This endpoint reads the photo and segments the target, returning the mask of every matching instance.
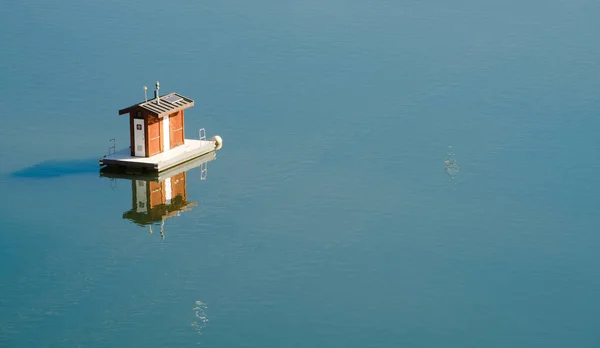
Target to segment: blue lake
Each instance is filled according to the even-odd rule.
[[[314,1],[100,1],[7,1],[0,11],[0,98],[3,113],[0,135],[0,347],[597,347],[600,280],[600,183],[600,43],[600,2],[588,0],[566,1]],[[195,100],[195,106],[186,111],[186,136],[195,139],[201,127],[225,142],[212,161],[185,172],[188,209],[149,226],[130,219],[136,180],[99,176],[97,160],[105,154],[112,137],[120,149],[129,145],[129,121],[117,111],[142,100],[144,84],[151,90],[158,79],[163,92],[178,92]]]

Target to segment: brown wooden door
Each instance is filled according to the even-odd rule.
[[[148,152],[149,156],[152,156],[161,152],[162,152],[161,147],[160,125],[159,118],[152,116],[148,118],[148,139],[149,147]]]
[[[184,144],[184,138],[183,117],[183,113],[180,111],[170,116],[170,144],[171,148]]]

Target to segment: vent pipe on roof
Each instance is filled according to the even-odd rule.
[[[155,87],[156,85],[155,96],[155,97],[157,104],[160,104],[159,91],[159,81],[157,81]]]
[[[149,101],[147,99],[147,86],[145,86],[143,88],[144,90],[145,102]]]

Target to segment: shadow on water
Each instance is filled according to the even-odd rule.
[[[75,175],[98,173],[99,169],[98,158],[90,158],[88,159],[62,160],[52,160],[44,161],[11,173],[10,176],[14,178],[24,178],[37,179],[52,178]]]
[[[153,234],[153,228],[159,230],[161,239],[165,239],[165,220],[175,217],[197,206],[197,202],[190,200],[187,193],[187,184],[190,179],[194,180],[194,176],[189,178],[187,172],[196,168],[200,169],[198,180],[207,180],[207,163],[216,159],[216,152],[209,153],[161,172],[130,172],[106,168],[100,169],[98,159],[56,160],[45,161],[10,173],[12,178],[37,179],[54,178],[67,176],[93,174],[102,178],[108,179],[112,189],[116,188],[117,181],[124,181],[131,191],[131,208],[124,212],[121,217],[141,227],[147,228],[149,234]]]

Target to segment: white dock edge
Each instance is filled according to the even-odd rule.
[[[160,172],[208,153],[217,149],[217,145],[215,141],[209,140],[203,140],[185,139],[184,144],[162,153],[149,157],[137,157],[131,156],[131,152],[130,148],[123,149],[112,154],[99,159],[99,166],[116,166],[126,168],[146,169],[152,171],[156,171]]]

